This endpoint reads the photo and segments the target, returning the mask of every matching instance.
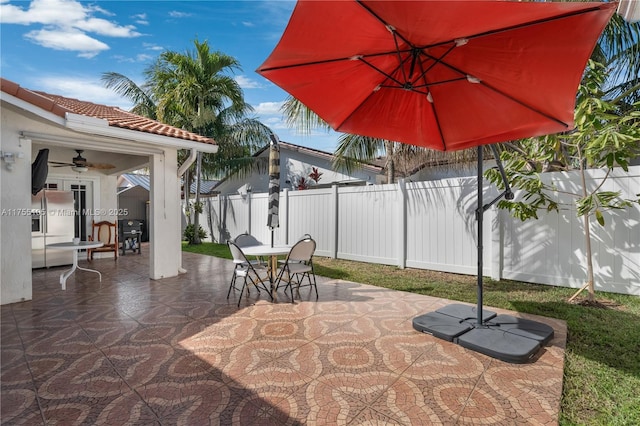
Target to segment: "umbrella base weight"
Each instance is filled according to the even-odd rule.
[[[525,363],[535,356],[537,352],[553,338],[554,331],[550,326],[530,320],[506,315],[499,315],[483,309],[483,324],[478,326],[476,316],[476,307],[459,304],[450,304],[436,311],[413,318],[413,327],[418,331],[432,335],[436,337],[503,361],[513,363]]]

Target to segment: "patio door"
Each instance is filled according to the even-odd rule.
[[[91,218],[93,217],[87,214],[91,212],[93,205],[93,182],[88,180],[64,180],[64,189],[67,191],[72,191],[74,199],[74,207],[76,214],[74,217],[74,235],[84,241],[87,241],[87,230],[90,225]]]

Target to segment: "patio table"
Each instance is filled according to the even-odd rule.
[[[278,255],[287,255],[293,246],[287,245],[273,246],[266,244],[260,244],[262,245],[247,246],[242,248],[242,250],[247,257],[251,256],[255,256],[259,257],[263,256],[269,258],[268,267],[268,272],[272,296],[274,301],[276,300],[275,281],[276,283],[278,264]]]
[[[78,252],[83,249],[98,248],[104,245],[102,242],[79,241],[81,242],[68,242],[48,244],[47,247],[58,249],[73,250],[73,263],[71,269],[62,273],[60,276],[60,282],[62,290],[66,290],[66,279],[78,269],[90,272],[98,273],[101,283],[101,272],[91,269],[83,268],[78,265]]]

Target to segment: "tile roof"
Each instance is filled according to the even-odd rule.
[[[214,145],[217,143],[212,139],[168,125],[161,123],[157,121],[125,111],[117,107],[108,106],[33,90],[26,89],[15,83],[5,79],[0,79],[2,91],[42,109],[64,118],[67,112],[107,120],[109,126],[197,142]]]

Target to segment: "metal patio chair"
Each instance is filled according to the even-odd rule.
[[[238,276],[243,280],[238,301],[239,308],[245,288],[247,288],[247,297],[249,293],[247,286],[248,279],[255,287],[260,294],[260,287],[266,291],[272,301],[273,299],[270,289],[265,285],[265,280],[270,283],[268,273],[266,266],[260,263],[252,263],[248,260],[240,247],[232,241],[228,241],[228,245],[235,265],[227,296],[228,300],[230,296],[231,290],[239,290],[236,285]]]
[[[238,247],[242,248],[252,246],[261,245],[262,243],[254,236],[248,233],[244,233],[235,237],[233,241]],[[254,264],[266,264],[266,261],[260,257],[256,257],[256,260],[249,260],[250,263]]]
[[[318,297],[318,292],[315,274],[312,260],[316,247],[316,242],[310,236],[306,236],[294,245],[289,252],[286,259],[282,265],[276,279],[276,291],[284,281],[286,282],[285,291],[289,287],[291,296],[292,304],[294,301],[293,290],[294,284],[298,293],[300,288],[308,286],[315,288],[316,300]],[[308,284],[302,284],[306,276]]]

